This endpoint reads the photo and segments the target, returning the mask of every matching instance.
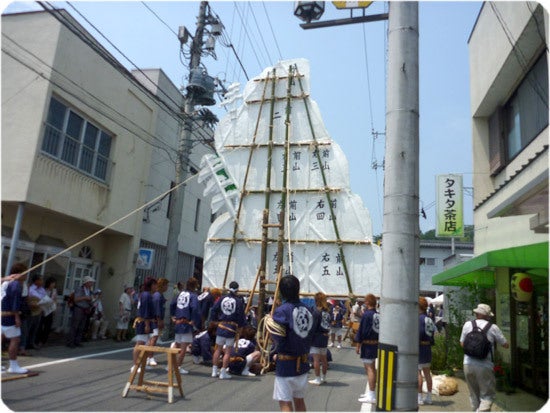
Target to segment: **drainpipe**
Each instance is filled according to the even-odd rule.
[[[23,217],[24,207],[24,202],[19,203],[16,218],[14,227],[11,241],[9,254],[7,263],[5,271],[5,276],[10,275],[11,269],[15,256],[17,246],[19,241],[19,237],[21,225]]]

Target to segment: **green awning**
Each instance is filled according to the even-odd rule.
[[[540,243],[498,250],[490,251],[469,260],[433,276],[432,281],[432,285],[460,286],[476,284],[482,287],[493,287],[495,284],[495,268],[500,267],[507,267],[521,269],[525,272],[548,277],[548,268],[549,242]]]

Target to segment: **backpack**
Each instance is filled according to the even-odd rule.
[[[475,320],[471,320],[473,328],[471,332],[466,335],[463,343],[463,347],[464,353],[472,357],[480,359],[485,359],[492,350],[492,346],[491,342],[487,339],[487,332],[491,326],[491,322],[487,322],[486,326],[482,330],[477,326]]]

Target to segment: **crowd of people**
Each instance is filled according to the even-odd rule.
[[[193,277],[174,286],[173,296],[167,308],[165,294],[170,284],[166,278],[146,277],[137,294],[132,286],[124,286],[119,302],[115,341],[127,341],[130,321],[135,332],[132,371],[138,367],[139,345],[154,346],[165,328],[172,328],[174,335],[173,347],[180,349],[176,360],[180,374],[190,374],[183,366],[187,353],[192,355],[192,363],[212,366],[211,377],[223,380],[231,379],[232,375],[255,376],[265,368],[257,339],[257,306],[246,306],[246,299],[238,293],[239,285],[234,281],[230,283],[226,295],[218,288],[206,288],[200,293],[198,280]],[[301,301],[299,280],[293,276],[284,276],[279,283],[280,300],[275,300],[275,310],[264,319],[273,342],[267,363],[276,371],[273,398],[278,401],[281,411],[305,410],[304,396],[308,383],[319,386],[327,381],[328,364],[331,359],[330,347],[342,348],[343,339],[350,338],[364,367],[367,380],[367,392],[358,398],[360,403],[376,403],[376,364],[380,319],[377,298],[371,293],[353,303],[330,300],[321,291],[314,295],[314,305],[308,306]],[[14,264],[10,276],[2,278],[2,343],[8,342],[9,373],[25,374],[28,370],[18,365],[17,356],[24,355],[27,349],[40,348],[48,341],[57,301],[55,279],[50,277],[44,283],[40,275],[33,274],[28,284],[25,264]],[[79,347],[87,331],[93,340],[106,338],[109,324],[101,301],[102,290],[94,288],[94,279],[86,275],[71,297],[72,311],[70,330],[66,337],[67,347]],[[435,310],[423,296],[418,299],[419,318],[418,405],[432,404],[431,351],[436,330]],[[481,411],[490,409],[495,392],[491,358],[479,359],[465,354],[464,361],[465,377],[469,388],[472,407]],[[489,342],[508,346],[500,329],[488,320],[493,315],[488,305],[481,304],[473,310],[480,328],[487,327]],[[477,326],[465,323],[460,340],[461,346],[469,332]],[[158,364],[151,353],[147,359],[145,368],[150,369]],[[311,366],[313,370],[313,379],[307,379]],[[427,388],[427,394],[422,393],[424,380]]]

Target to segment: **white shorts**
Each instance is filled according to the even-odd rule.
[[[216,345],[221,346],[226,346],[229,348],[233,346],[235,342],[235,338],[229,338],[220,336],[216,336]]]
[[[11,338],[20,337],[21,335],[21,331],[20,327],[12,326],[2,326],[2,333],[5,337],[9,339]]]
[[[321,347],[313,347],[313,345],[310,349],[310,354],[316,354],[323,355],[327,355],[327,348],[325,347],[319,348]]]
[[[336,337],[341,336],[342,336],[342,330],[344,329],[337,327],[331,327],[330,329],[330,333],[333,334],[335,334]]]
[[[177,333],[179,334],[175,334],[175,342],[179,344],[180,343],[192,343],[193,341],[193,337],[192,333]]]
[[[136,337],[136,341],[138,342],[142,342],[147,343],[149,340],[151,336],[151,334],[137,334]]]
[[[307,387],[307,377],[308,377],[307,373],[299,376],[283,377],[276,376],[274,383],[273,399],[280,401],[293,401],[294,398],[305,398],[305,391]]]
[[[361,358],[361,360],[363,363],[364,364],[374,364],[374,363],[376,359],[369,359]]]
[[[418,364],[418,370],[422,370],[424,368],[429,368],[431,367],[431,363],[425,363],[421,364]]]
[[[153,337],[158,337],[159,335],[159,330],[160,329],[156,328],[154,329],[153,330],[153,331],[151,335]]]

